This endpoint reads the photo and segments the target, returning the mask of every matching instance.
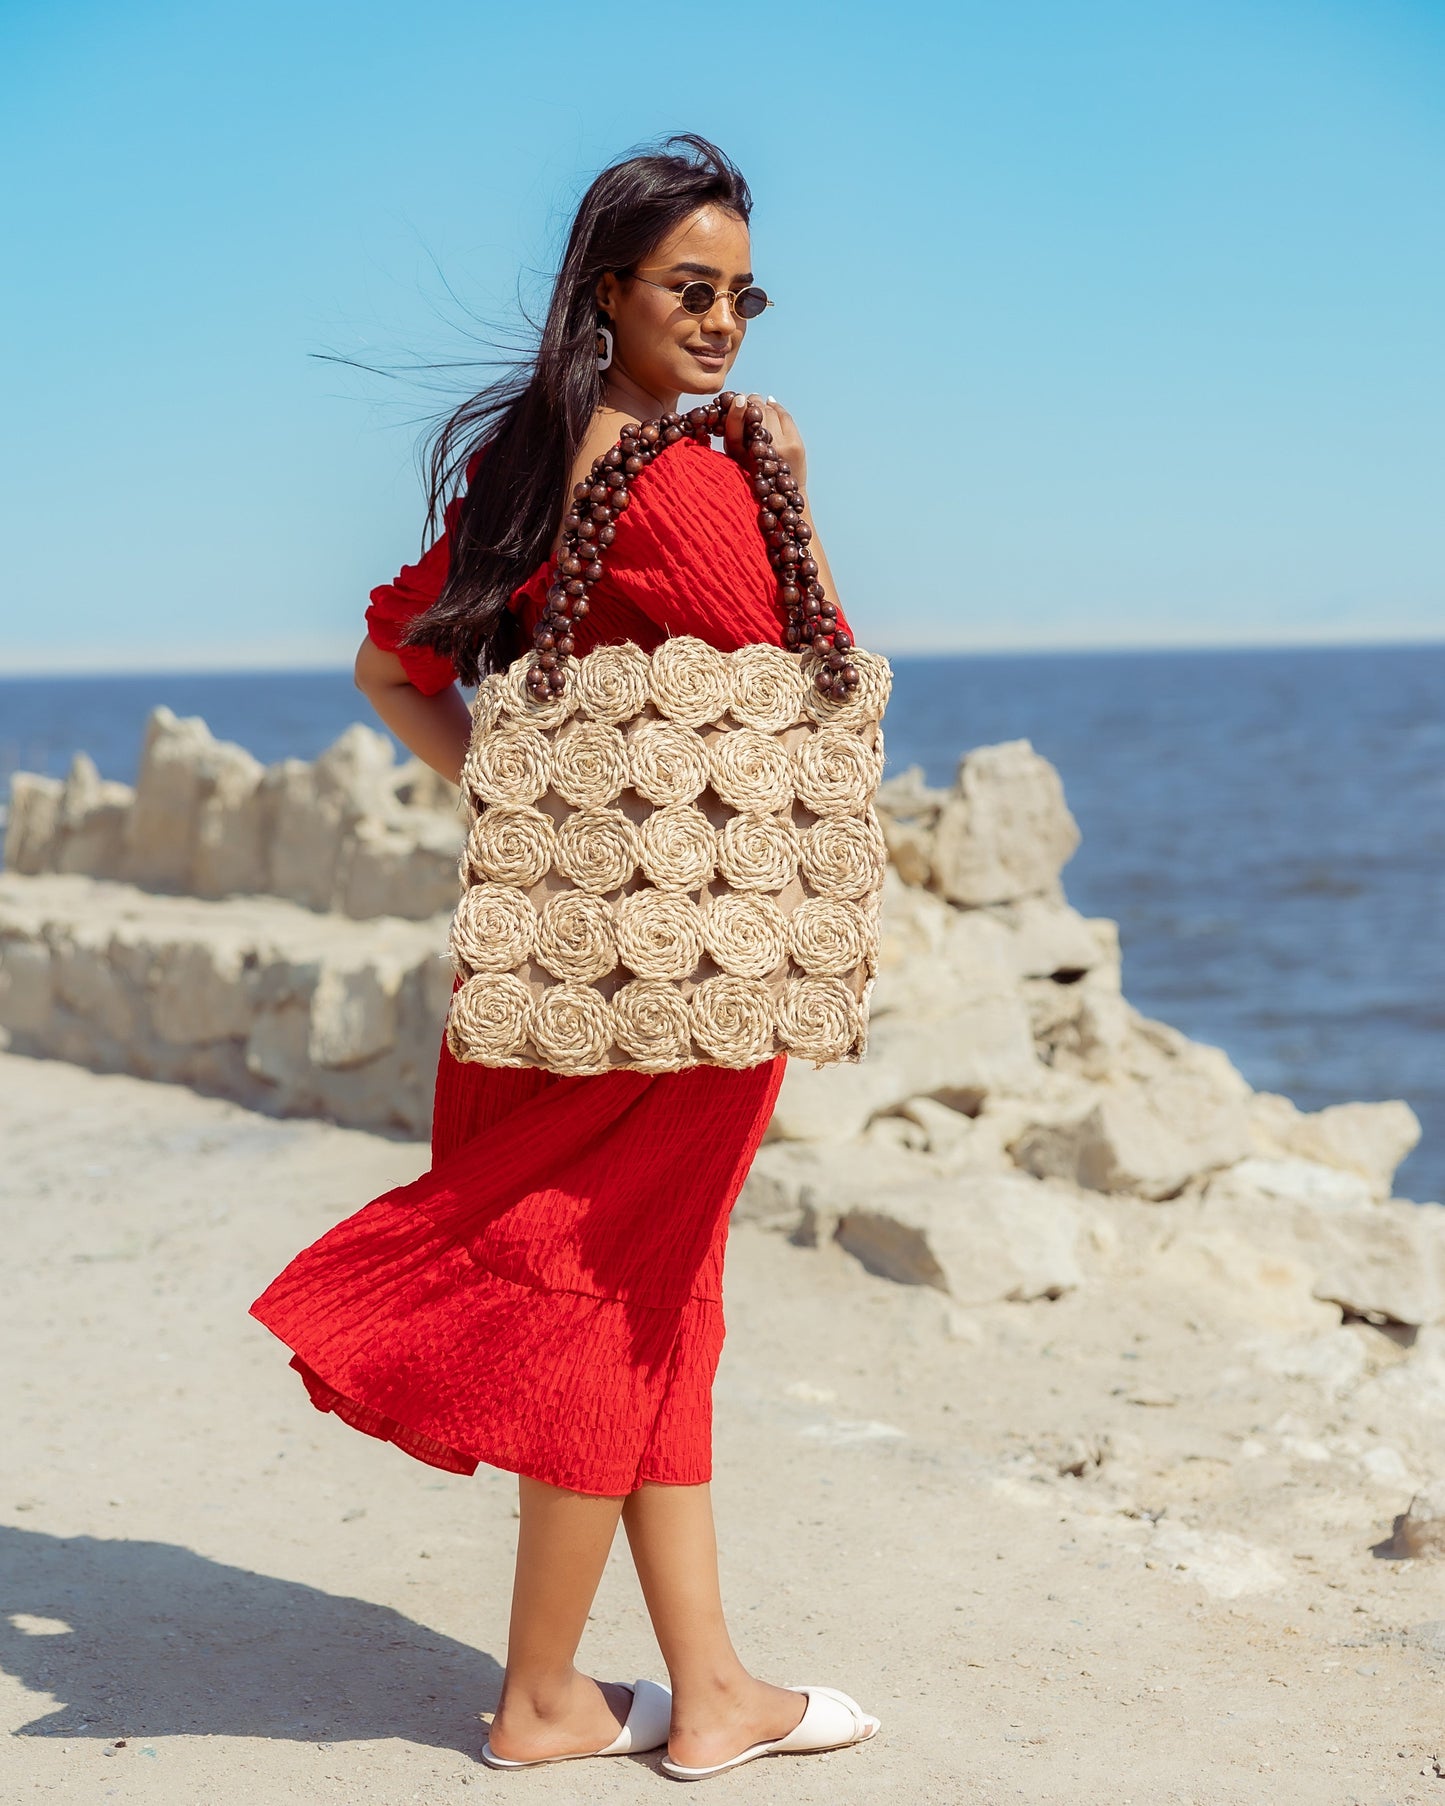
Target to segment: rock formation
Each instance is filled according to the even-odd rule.
[[[1257,1320],[1299,1328],[1354,1318],[1412,1333],[1445,1322],[1445,1207],[1391,1199],[1390,1179],[1420,1131],[1404,1103],[1348,1104],[1307,1115],[1283,1098],[1254,1093],[1224,1055],[1136,1012],[1123,996],[1117,928],[1069,907],[1059,877],[1079,838],[1056,772],[1023,741],[969,751],[948,790],[929,789],[916,766],[882,785],[877,807],[891,856],[867,1057],[855,1067],[792,1064],[737,1212],[806,1244],[834,1240],[876,1274],[943,1292],[959,1307],[1053,1299],[1146,1265],[1231,1286]],[[104,781],[80,754],[64,783],[23,773],[14,780],[0,891],[0,1023],[13,1050],[183,1082],[281,1113],[314,1113],[423,1136],[451,973],[444,949],[463,829],[453,791],[415,762],[398,767],[385,737],[355,725],[315,761],[270,766],[162,708],[149,721],[136,789]]]

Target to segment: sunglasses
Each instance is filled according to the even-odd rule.
[[[630,272],[635,279],[674,295],[685,311],[694,316],[703,316],[711,310],[720,294],[726,297],[738,319],[750,320],[760,316],[763,311],[774,304],[760,287],[753,284],[736,291],[719,290],[705,280],[697,279],[681,284],[664,284],[651,281],[636,272]]]

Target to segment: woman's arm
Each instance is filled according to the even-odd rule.
[[[364,693],[383,722],[411,752],[453,784],[459,784],[472,726],[469,709],[455,683],[435,694],[424,694],[410,682],[398,654],[383,649],[369,637],[362,642],[355,661],[354,674],[356,686]]]

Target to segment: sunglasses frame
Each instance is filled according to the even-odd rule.
[[[707,314],[720,296],[725,297],[736,318],[744,322],[760,317],[762,311],[775,304],[758,284],[752,283],[737,291],[719,289],[704,279],[695,277],[678,284],[664,284],[650,280],[636,271],[624,272],[634,279],[674,295],[687,312],[694,317],[701,318]],[[750,292],[763,295],[763,309],[757,314],[745,315],[738,311],[737,298]],[[688,290],[698,288],[707,290],[710,297],[704,308],[696,309],[687,306],[682,297]]]

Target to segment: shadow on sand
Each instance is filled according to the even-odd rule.
[[[179,1546],[155,1542],[53,1536],[5,1527],[0,1530],[0,1666],[34,1691],[56,1696],[66,1703],[16,1730],[15,1735],[112,1738],[175,1735],[226,1735],[327,1743],[391,1738],[476,1755],[486,1733],[476,1714],[494,1708],[503,1672],[494,1659],[383,1606],[216,1562]]]

